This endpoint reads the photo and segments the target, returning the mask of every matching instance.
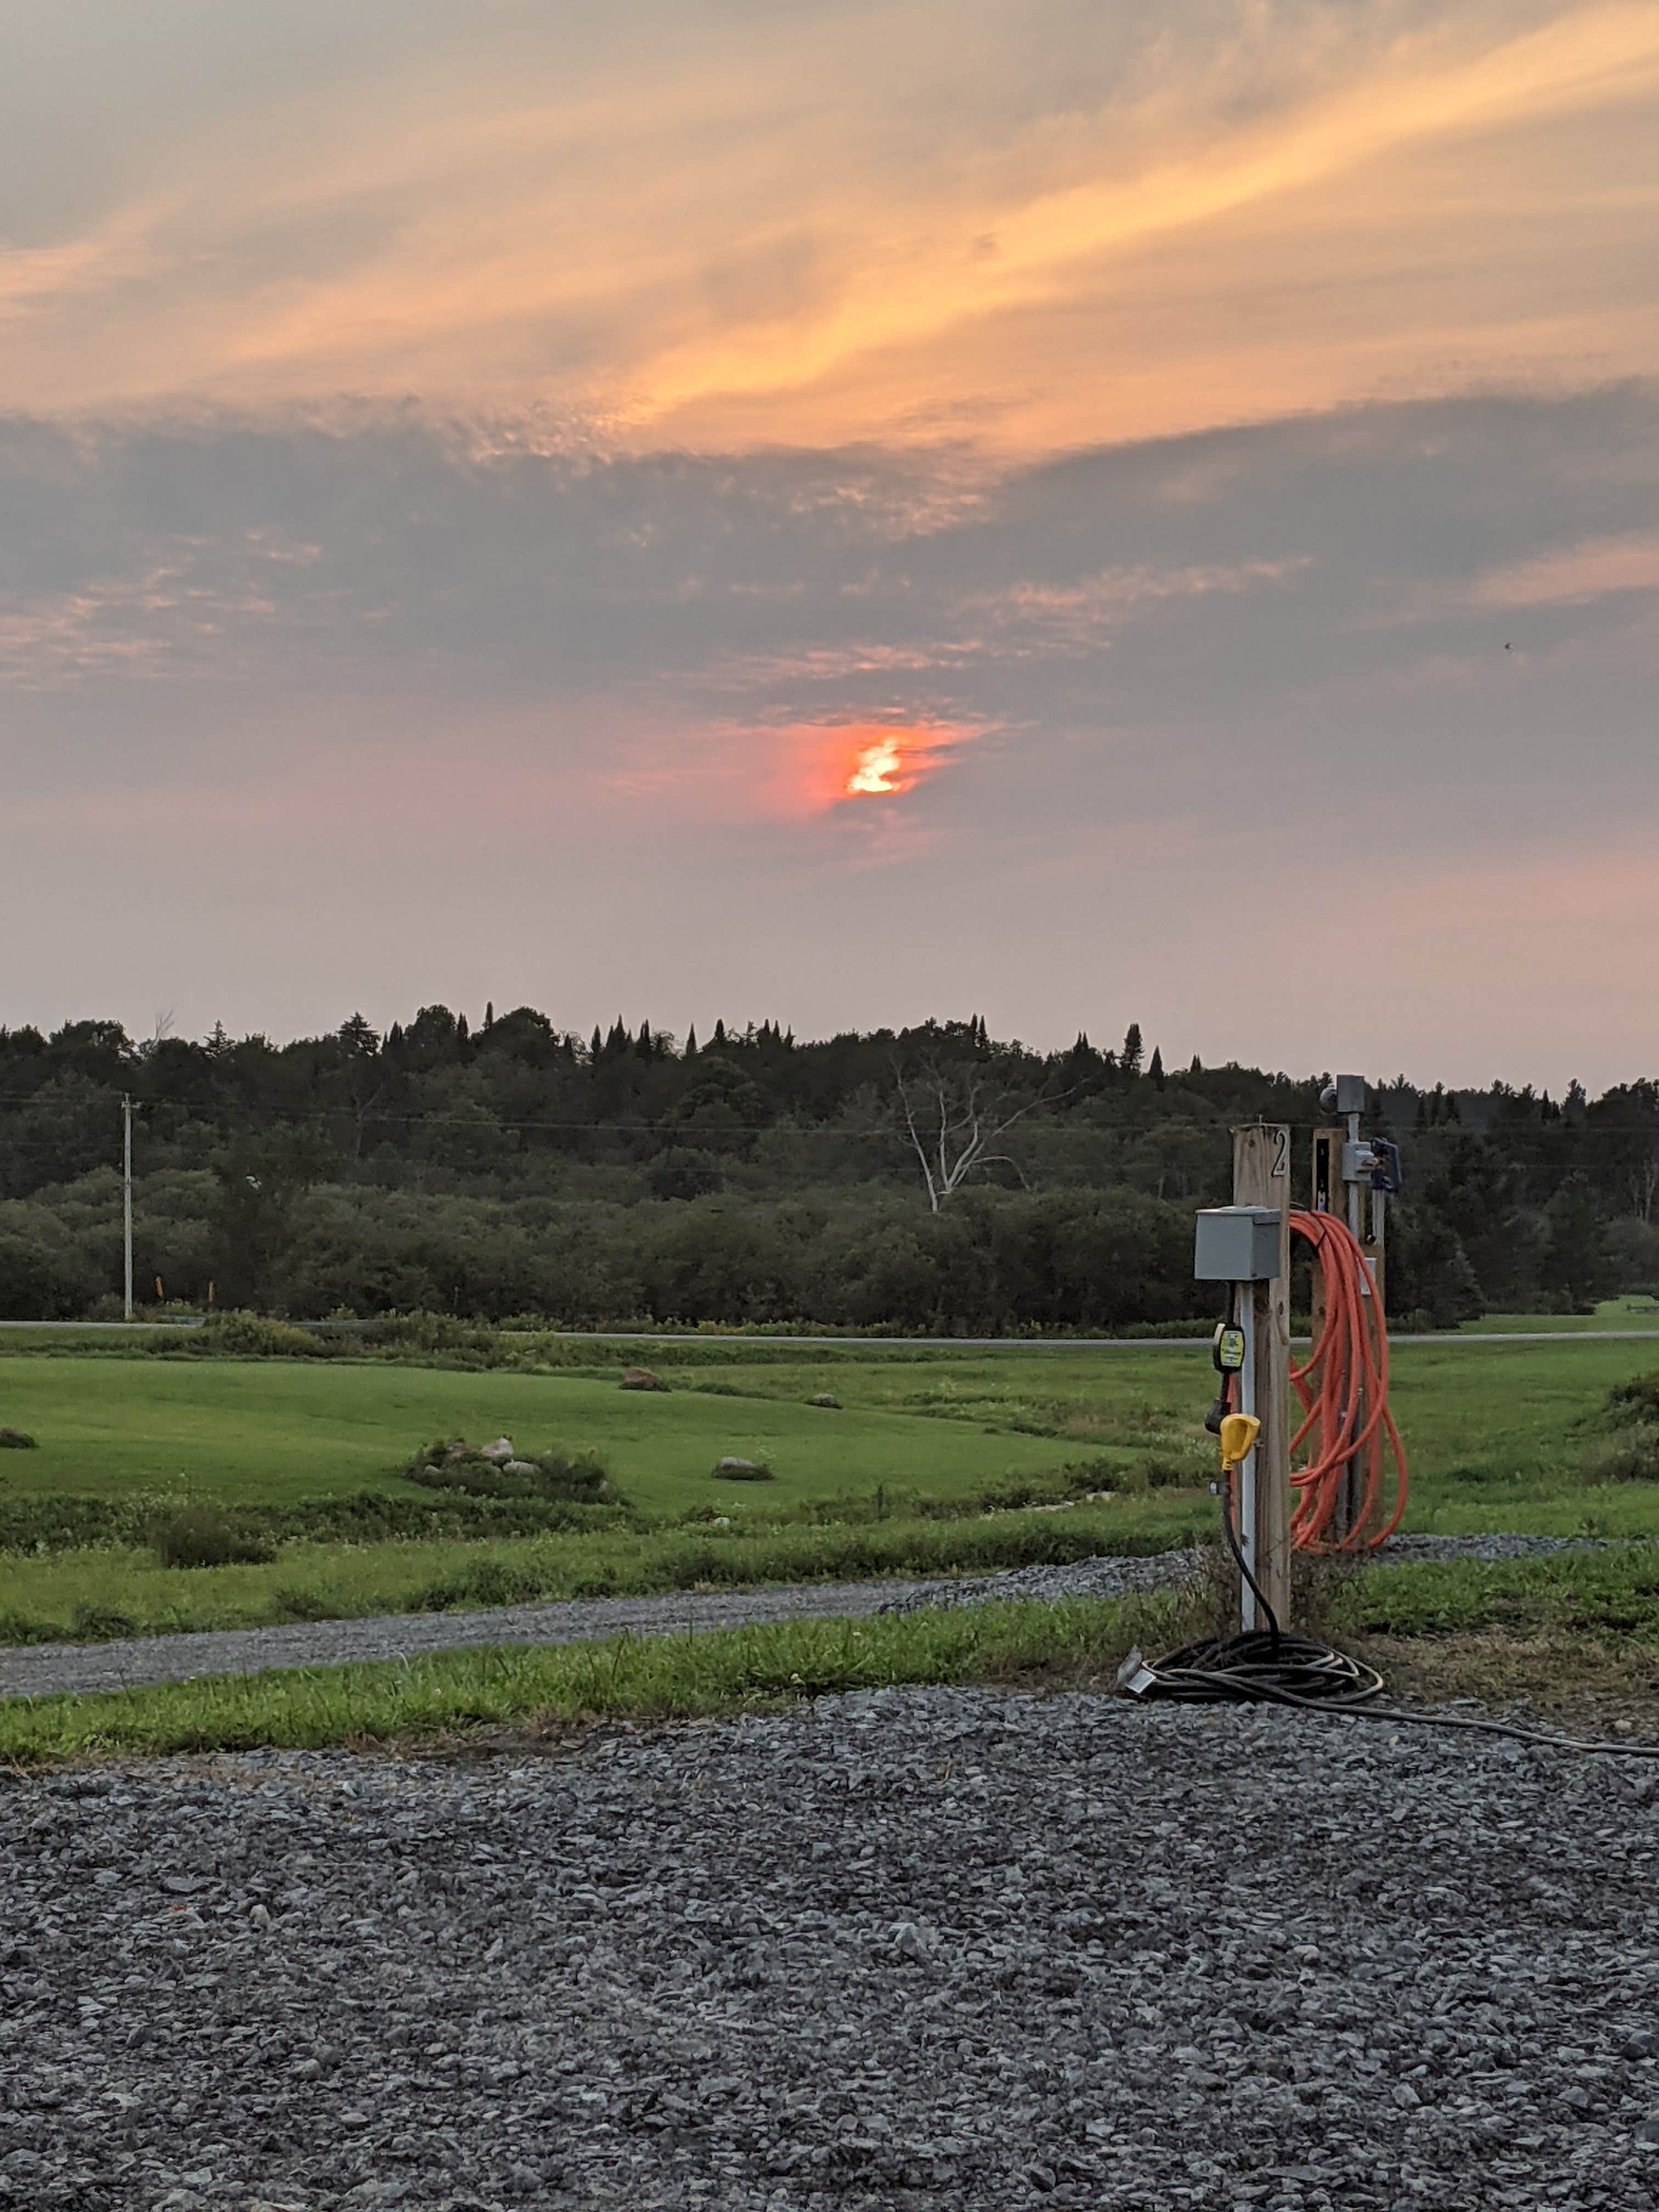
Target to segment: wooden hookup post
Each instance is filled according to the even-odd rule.
[[[1291,1398],[1290,1379],[1290,1292],[1291,1131],[1288,1125],[1253,1124],[1234,1129],[1233,1203],[1272,1207],[1279,1212],[1278,1271],[1273,1279],[1240,1286],[1249,1308],[1247,1390],[1239,1410],[1253,1412],[1261,1422],[1260,1436],[1240,1475],[1241,1545],[1261,1591],[1281,1626],[1289,1626]],[[1267,1626],[1248,1585],[1243,1593],[1242,1618],[1245,1629]]]

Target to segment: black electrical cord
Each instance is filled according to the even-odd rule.
[[[1234,1527],[1230,1477],[1222,1485],[1223,1525],[1231,1552],[1270,1626],[1181,1647],[1154,1663],[1142,1661],[1125,1672],[1125,1692],[1140,1699],[1200,1703],[1271,1703],[1297,1709],[1406,1723],[1477,1730],[1561,1750],[1659,1759],[1659,1746],[1569,1738],[1506,1723],[1469,1716],[1412,1711],[1376,1703],[1385,1686],[1377,1671],[1316,1639],[1283,1630],[1244,1558]]]

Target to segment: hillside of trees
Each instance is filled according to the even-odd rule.
[[[133,1099],[137,1280],[141,1301],[307,1316],[428,1309],[492,1318],[530,1313],[568,1324],[802,1322],[868,1329],[982,1334],[1029,1327],[1105,1329],[1206,1315],[1212,1294],[1190,1279],[1192,1209],[1228,1199],[1231,1125],[1260,1117],[1314,1127],[1320,1081],[1231,1066],[1168,1068],[1133,1024],[1120,1047],[1044,1054],[991,1038],[979,1018],[801,1042],[773,1023],[681,1039],[646,1024],[578,1037],[529,1007],[480,1022],[434,1006],[380,1036],[358,1015],[332,1034],[277,1045],[262,1036],[134,1040],[111,1021],[0,1030],[0,1316],[78,1318],[119,1312],[121,1098]],[[1393,1216],[1388,1291],[1395,1312],[1443,1325],[1489,1309],[1567,1311],[1620,1290],[1659,1286],[1659,1083],[1638,1081],[1590,1100],[1576,1084],[1559,1102],[1528,1088],[1424,1091],[1398,1079],[1372,1091],[1368,1127],[1402,1145],[1407,1195]]]

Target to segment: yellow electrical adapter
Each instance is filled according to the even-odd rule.
[[[1261,1419],[1254,1415],[1233,1413],[1224,1417],[1218,1428],[1222,1472],[1224,1475],[1234,1472],[1253,1449],[1261,1431]]]

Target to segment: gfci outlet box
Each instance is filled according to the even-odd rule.
[[[1272,1280],[1279,1273],[1281,1216],[1279,1209],[1251,1206],[1235,1206],[1200,1210],[1196,1216],[1194,1279],[1205,1281],[1251,1282]]]

